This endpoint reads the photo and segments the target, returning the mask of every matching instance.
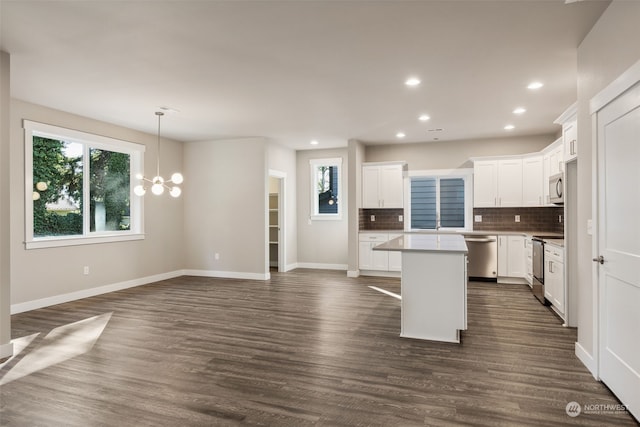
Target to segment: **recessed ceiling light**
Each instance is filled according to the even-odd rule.
[[[401,132],[397,132],[399,133],[396,133],[396,137],[402,139],[400,138],[404,138],[406,136],[405,133]]]
[[[514,115],[515,114],[519,114],[518,115],[522,114],[526,112],[526,109],[522,107],[519,107],[513,110]]]
[[[430,118],[431,117],[425,114],[421,114],[423,115],[420,115],[418,119],[421,121],[428,121]]]
[[[313,140],[309,142],[311,143],[309,144],[313,145],[317,145],[320,143],[316,140]]]
[[[412,87],[418,86],[421,82],[421,80],[416,77],[410,77],[405,81],[405,85]]]
[[[512,130],[516,127],[513,125],[509,124],[503,127],[505,128],[503,129],[508,130]]]
[[[540,82],[536,81],[535,81],[531,83],[526,87],[529,89],[535,90],[540,88],[544,86],[544,84]]]

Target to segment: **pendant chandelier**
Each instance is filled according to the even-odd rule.
[[[141,183],[134,188],[134,193],[138,196],[144,196],[146,193],[146,183],[151,184],[151,192],[155,195],[162,195],[166,189],[168,190],[170,195],[177,198],[181,195],[181,189],[177,186],[183,182],[183,177],[181,173],[177,172],[172,175],[170,180],[164,180],[162,176],[160,176],[160,121],[164,113],[159,111],[154,113],[158,118],[157,154],[157,162],[156,175],[151,179],[146,178],[140,173],[135,177],[143,182]]]

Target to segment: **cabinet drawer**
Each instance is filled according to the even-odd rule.
[[[386,233],[360,233],[359,236],[359,241],[364,242],[378,242],[382,243],[387,241],[388,239],[388,234]]]
[[[552,260],[555,262],[559,263],[563,263],[564,261],[564,254],[562,249],[560,248],[548,245],[545,245],[545,259],[548,260]]]

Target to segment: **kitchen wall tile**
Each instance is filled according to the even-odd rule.
[[[400,215],[404,216],[404,209],[359,209],[359,230],[403,230],[404,226],[404,222],[399,222],[399,217]],[[375,221],[371,221],[371,215],[375,215]]]
[[[562,207],[524,207],[520,208],[474,208],[474,218],[473,229],[480,231],[484,230],[507,231],[532,231],[562,233],[564,232],[564,212]],[[475,215],[482,215],[482,222],[475,222]],[[520,215],[520,222],[515,222],[515,215]],[[562,221],[558,222],[561,215]]]

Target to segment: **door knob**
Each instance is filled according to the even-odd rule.
[[[604,257],[601,255],[596,258],[591,259],[595,262],[598,262],[600,264],[604,264],[605,260],[604,262]]]

